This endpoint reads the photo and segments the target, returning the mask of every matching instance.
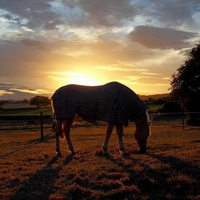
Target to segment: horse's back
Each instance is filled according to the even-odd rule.
[[[67,85],[60,88],[56,91],[52,97],[53,104],[55,112],[57,119],[62,119],[69,118],[73,117],[76,113],[84,118],[93,120],[97,120],[97,119],[109,122],[114,122],[119,123],[124,125],[128,125],[128,120],[133,120],[138,115],[143,113],[146,108],[142,101],[139,98],[131,89],[118,82],[113,82],[100,86],[93,86],[71,85]]]

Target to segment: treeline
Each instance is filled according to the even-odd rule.
[[[35,105],[37,109],[38,108],[45,108],[50,106],[50,98],[45,96],[36,96],[30,99],[31,100],[26,99],[22,100],[15,100],[17,101],[11,100],[1,100],[0,103],[0,109],[3,109],[3,105],[6,103],[29,103],[31,105]]]

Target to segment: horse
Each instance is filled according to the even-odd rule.
[[[61,156],[59,141],[59,137],[66,139],[68,146],[69,151],[72,155],[76,154],[70,136],[70,129],[72,125],[75,114],[79,115],[82,119],[89,121],[94,121],[99,120],[107,122],[107,126],[106,135],[102,147],[102,151],[103,155],[108,155],[108,142],[114,128],[115,126],[118,139],[118,144],[119,152],[123,155],[128,155],[123,143],[123,127],[128,125],[130,121],[135,121],[136,127],[135,138],[139,146],[139,153],[145,153],[147,146],[147,139],[150,134],[150,125],[151,123],[147,109],[147,107],[136,94],[136,93],[126,86],[120,83],[116,82],[111,82],[104,85],[96,86],[88,86],[71,84],[69,85],[63,86],[56,90],[51,99],[51,103],[53,115],[56,120],[56,126],[55,130],[56,140],[55,151],[56,149],[57,156]]]

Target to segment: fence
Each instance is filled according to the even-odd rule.
[[[200,126],[200,112],[174,112],[170,113],[150,113],[150,116],[152,120],[153,118],[153,123],[158,124],[168,123],[169,124],[172,126],[179,126],[183,128],[181,129],[185,129],[186,126],[192,126],[190,125],[196,126]],[[193,119],[190,118],[191,114],[193,117]]]
[[[0,130],[18,129],[22,129],[37,128],[41,125],[41,121],[42,119],[42,124],[46,126],[51,126],[52,124],[52,122],[51,115],[43,115],[42,111],[40,114],[41,115],[30,115],[14,116],[16,115],[10,116],[0,116]]]
[[[32,128],[30,129],[37,128],[37,130],[40,126],[41,139],[43,142],[43,138],[44,128],[48,127],[52,129],[52,133],[54,130],[53,131],[54,125],[54,123],[50,115],[48,116],[43,116],[43,114],[41,111],[40,116],[37,116],[35,120],[34,117],[27,119],[24,116],[24,119],[15,119],[11,120],[0,118],[0,130],[11,130],[16,129],[17,126],[20,129],[24,128],[25,129]],[[192,125],[187,122],[191,123],[189,120],[188,116],[192,114],[193,116],[198,115],[196,116],[200,116],[200,112],[177,112],[175,113],[150,113],[151,120],[152,118],[153,120],[153,124],[158,126],[164,124],[169,126],[173,126],[180,127],[184,130],[186,126]],[[85,123],[81,121],[82,122],[76,123],[72,126],[74,127],[85,126],[90,126],[92,125],[88,123]],[[200,126],[200,118],[195,117],[195,125]],[[105,125],[107,124],[100,122],[95,123],[97,124],[92,124],[94,126],[100,126]]]

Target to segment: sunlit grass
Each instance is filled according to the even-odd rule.
[[[0,154],[0,198],[3,199],[105,199],[190,199],[194,200],[200,198],[200,151],[199,147],[200,141],[200,131],[189,126],[185,131],[178,127],[176,128],[166,125],[153,125],[152,130],[152,134],[148,142],[148,153],[143,155],[137,153],[137,144],[133,137],[134,128],[133,125],[125,129],[125,134],[133,139],[124,138],[125,147],[130,153],[130,157],[122,157],[117,150],[118,146],[117,138],[115,132],[111,137],[109,145],[109,155],[105,157],[94,152],[100,151],[105,134],[105,126],[95,127],[84,127],[72,128],[71,137],[77,154],[72,157],[68,152],[66,143],[61,142],[62,158],[55,158],[54,146],[55,139],[50,129],[45,131],[45,138],[44,142],[40,142],[39,131],[34,131],[30,132],[24,131],[0,132],[0,145],[1,149]]]

